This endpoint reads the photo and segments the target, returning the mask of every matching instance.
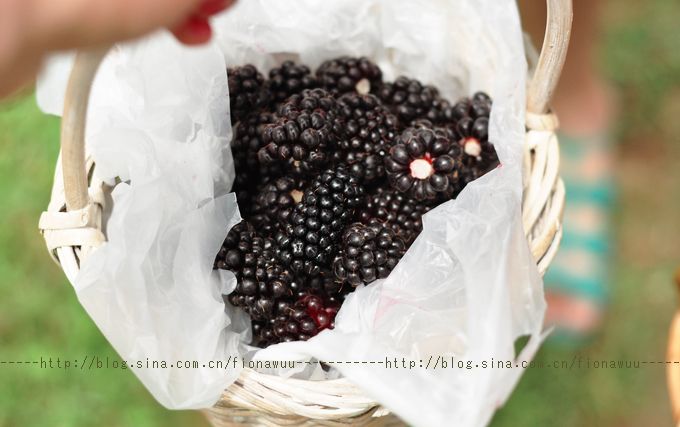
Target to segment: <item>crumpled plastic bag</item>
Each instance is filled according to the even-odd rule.
[[[164,32],[135,43],[118,46],[107,58],[95,82],[88,115],[87,144],[96,161],[98,176],[125,181],[113,190],[114,206],[106,226],[108,241],[85,262],[74,284],[79,300],[124,360],[217,360],[247,355],[264,360],[382,361],[389,359],[424,361],[470,361],[472,368],[389,369],[383,364],[335,364],[330,372],[312,368],[301,372],[279,369],[269,373],[308,378],[344,376],[412,425],[485,425],[510,393],[522,373],[520,361],[530,359],[540,343],[544,304],[542,284],[523,232],[521,218],[526,62],[517,8],[513,0],[299,0],[295,1],[247,0],[215,20],[215,42],[206,48],[183,48]],[[245,344],[250,337],[248,319],[239,311],[223,304],[220,294],[232,291],[236,281],[230,272],[212,272],[212,262],[228,229],[240,219],[233,194],[226,194],[233,179],[233,163],[227,146],[231,136],[225,67],[253,63],[265,71],[286,59],[297,59],[313,67],[339,54],[371,56],[382,68],[387,81],[403,74],[437,86],[450,101],[482,89],[494,98],[489,136],[503,165],[467,186],[460,196],[424,215],[424,230],[389,277],[360,288],[346,299],[337,317],[334,330],[327,330],[307,342],[283,343],[259,351]],[[209,407],[237,377],[240,369],[150,369],[133,365],[132,369],[159,402],[174,409]],[[60,115],[71,56],[51,59],[39,84],[38,99],[44,111]],[[511,368],[473,368],[476,363],[513,360]],[[531,337],[516,358],[514,342],[524,334]]]

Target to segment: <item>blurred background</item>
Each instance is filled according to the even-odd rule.
[[[538,354],[537,360],[571,359],[575,352],[592,359],[664,360],[668,326],[679,299],[672,284],[673,271],[680,265],[680,24],[680,2],[673,0],[636,1],[632,0],[605,1],[603,30],[597,39],[599,67],[620,94],[620,114],[614,133],[617,144],[615,171],[618,188],[614,222],[613,283],[603,329],[583,348],[576,350],[548,343]],[[114,352],[80,306],[60,269],[51,261],[37,229],[38,217],[47,205],[59,143],[59,120],[39,113],[32,91],[28,91],[0,104],[0,332],[0,348],[3,360],[35,360],[49,355],[78,360],[88,353],[115,358]],[[0,372],[0,426],[89,426],[97,423],[112,426],[204,426],[203,417],[193,412],[169,412],[156,403],[130,371],[97,370],[86,372],[3,366]],[[491,425],[627,426],[672,425],[665,380],[665,365],[649,365],[634,369],[528,370],[507,404],[496,415]]]

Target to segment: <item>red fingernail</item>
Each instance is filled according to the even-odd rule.
[[[185,21],[182,25],[173,31],[173,33],[180,42],[190,45],[200,44],[208,42],[211,38],[212,32],[209,22],[206,18],[198,16],[192,16]]]

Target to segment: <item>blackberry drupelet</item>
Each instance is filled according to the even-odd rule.
[[[294,273],[312,277],[319,276],[323,270],[329,267],[337,249],[336,245],[344,229],[354,218],[355,210],[363,200],[363,189],[355,178],[342,166],[333,170],[326,170],[305,190],[302,200],[291,213],[283,230],[277,233],[276,238],[278,258],[285,267],[290,268]]]
[[[406,244],[400,236],[396,234],[390,226],[377,221],[373,221],[368,224],[356,223],[347,228],[343,235],[341,250],[335,258],[333,264],[333,270],[338,280],[355,287],[362,284],[368,284],[378,279],[387,277],[397,264],[406,250]]]
[[[448,102],[441,98],[437,89],[432,86],[426,86],[416,80],[402,76],[392,83],[385,83],[375,92],[380,100],[388,106],[404,125],[409,126],[413,120],[426,119],[434,123],[438,123],[442,121],[444,116],[444,112],[449,106]]]
[[[293,296],[291,285],[294,276],[276,261],[272,238],[262,238],[247,221],[242,221],[230,230],[221,249],[218,254],[215,263],[215,268],[233,271],[237,279],[237,285],[234,291],[226,297],[232,305],[243,308],[254,320],[265,320],[274,316],[277,300]]]
[[[366,57],[355,58],[346,56],[326,61],[320,65],[316,72],[317,78],[322,87],[335,94],[342,94],[352,92],[356,92],[362,94],[367,94],[378,89],[382,83],[382,72],[376,64]]]
[[[296,204],[302,200],[303,190],[305,183],[303,179],[293,176],[285,176],[270,181],[258,188],[255,197],[252,210],[252,221],[255,227],[265,235],[271,235],[280,230],[281,226],[287,223],[288,219]]]
[[[310,174],[321,170],[328,164],[331,152],[335,149],[337,142],[344,134],[344,124],[340,116],[336,100],[326,91],[322,89],[303,90],[300,95],[293,95],[280,106],[277,112],[278,118],[274,123],[265,127],[263,131],[263,139],[266,145],[257,152],[260,163],[267,165],[284,162],[290,168],[298,168],[304,173]]]
[[[398,126],[396,117],[387,110],[375,96],[350,93],[341,97],[338,102],[342,116],[345,122],[346,137],[338,142],[339,150],[334,154],[334,158],[337,162],[346,164],[351,174],[366,182],[372,181],[385,175],[384,164],[384,158],[398,134]]]
[[[426,204],[415,200],[394,189],[384,188],[378,188],[375,192],[367,197],[365,206],[360,213],[360,221],[367,224],[372,220],[378,220],[390,226],[394,232],[401,236],[408,247],[422,230],[422,215],[432,209],[433,204]]]
[[[232,125],[239,121],[254,110],[263,103],[265,96],[264,86],[265,80],[262,74],[252,65],[248,64],[240,67],[230,68],[227,71]]]
[[[422,127],[420,128],[408,128],[400,136],[385,159],[385,166],[389,182],[393,188],[419,201],[435,199],[439,193],[445,193],[458,184],[458,174],[457,170],[460,166],[461,148],[457,142],[451,140],[443,130],[437,129],[433,130]]]

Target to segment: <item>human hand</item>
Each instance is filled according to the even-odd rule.
[[[44,56],[48,52],[104,45],[135,38],[159,28],[169,28],[181,42],[188,44],[199,44],[208,41],[211,36],[209,17],[231,6],[236,0],[18,0],[0,0],[0,97],[8,94],[35,78]]]

